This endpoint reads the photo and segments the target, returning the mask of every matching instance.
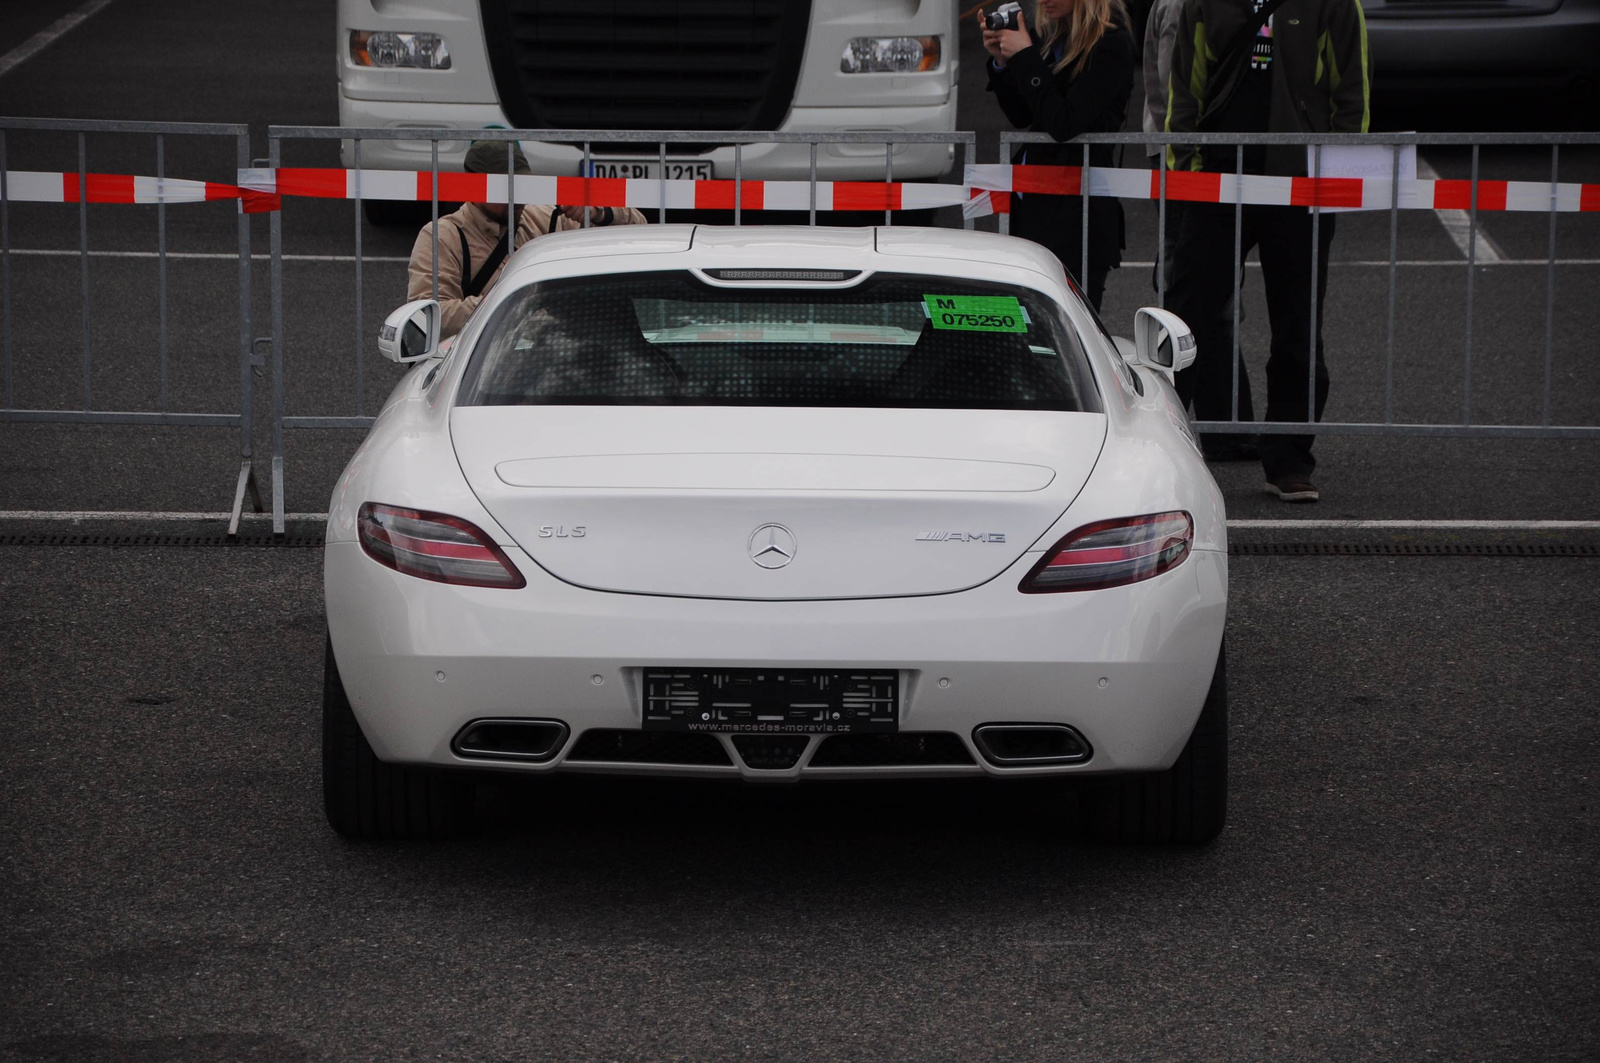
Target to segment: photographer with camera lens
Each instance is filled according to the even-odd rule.
[[[977,15],[989,56],[989,87],[1013,126],[1048,133],[1055,141],[1064,143],[1084,133],[1122,131],[1134,80],[1134,48],[1123,0],[1038,0],[1031,30],[1016,2]],[[1109,271],[1120,264],[1124,219],[1119,201],[1111,197],[1090,197],[1088,216],[1088,276],[1079,278],[1083,257],[1083,207],[1080,197],[1032,193],[1012,195],[1011,233],[1042,244],[1054,253],[1098,310]],[[1025,144],[1012,160],[1014,164],[1082,165],[1082,151],[1054,145]],[[1088,152],[1091,166],[1114,166],[1112,145],[1093,145]]]

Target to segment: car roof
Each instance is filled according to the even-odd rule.
[[[717,226],[684,224],[607,226],[549,234],[526,243],[507,265],[507,277],[535,269],[547,276],[662,269],[658,255],[681,255],[690,260],[682,264],[750,267],[908,269],[908,258],[925,267],[938,262],[937,272],[981,273],[984,265],[1021,269],[1062,282],[1062,269],[1055,257],[1040,245],[1017,238],[972,230],[899,226],[865,227],[784,226]],[[591,260],[609,259],[603,266]]]

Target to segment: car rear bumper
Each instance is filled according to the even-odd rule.
[[[1222,637],[1226,608],[1226,558],[1221,552],[1197,551],[1170,573],[1124,588],[1049,595],[1023,595],[1015,587],[1039,555],[1027,554],[993,581],[970,591],[926,597],[808,602],[723,601],[594,592],[555,580],[514,547],[507,552],[529,581],[518,591],[451,587],[406,576],[372,562],[354,542],[327,546],[325,568],[328,623],[343,683],[365,734],[379,757],[387,761],[527,771],[613,771],[640,774],[740,775],[764,779],[815,776],[1103,773],[1163,769],[1177,759],[1204,701]],[[972,764],[812,767],[816,738],[793,767],[783,770],[750,768],[728,747],[730,766],[576,761],[571,750],[590,728],[638,732],[642,721],[640,671],[654,667],[895,668],[901,677],[900,731],[949,733],[967,746]],[[1094,750],[1087,763],[996,768],[973,746],[973,728],[990,723],[1065,724],[1080,733]],[[544,763],[484,761],[457,756],[450,742],[467,723],[485,719],[560,719],[571,731],[563,746]]]
[[[439,163],[442,169],[459,170],[473,131],[488,127],[508,128],[509,122],[497,104],[417,103],[356,99],[340,95],[340,124],[347,128],[414,128],[447,127],[463,129],[463,139],[439,143]],[[794,107],[783,127],[786,132],[863,129],[908,132],[948,132],[954,129],[955,101],[953,94],[948,102],[910,107],[834,108]],[[808,180],[810,173],[809,145],[754,144],[740,150],[740,177],[752,180]],[[817,176],[824,180],[881,180],[884,176],[884,147],[873,144],[830,144],[817,149]],[[896,180],[922,180],[946,175],[954,165],[954,147],[946,144],[896,145],[892,161]],[[378,169],[427,170],[431,165],[431,141],[362,141],[361,166]],[[528,141],[521,144],[535,173],[568,176],[579,175],[583,156],[581,148],[559,144]],[[716,179],[734,179],[735,149],[723,146],[708,153],[684,156],[712,161]],[[659,147],[654,143],[638,144],[637,156],[655,158]],[[344,141],[342,163],[349,168],[355,162],[352,142]]]

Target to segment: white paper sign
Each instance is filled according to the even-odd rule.
[[[1330,178],[1358,178],[1369,182],[1364,190],[1362,207],[1322,207],[1324,212],[1388,209],[1394,174],[1395,148],[1391,145],[1372,145],[1334,146],[1328,145],[1320,147],[1320,172],[1316,155],[1318,148],[1307,147],[1307,174]],[[1402,145],[1399,150],[1400,207],[1413,206],[1416,195],[1417,159],[1416,145]]]

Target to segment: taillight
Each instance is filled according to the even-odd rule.
[[[469,522],[452,516],[368,502],[361,506],[358,516],[358,533],[363,550],[376,561],[410,576],[457,585],[516,589],[526,586],[526,581],[507,556],[482,530]]]
[[[1079,528],[1054,545],[1018,586],[1024,594],[1099,589],[1143,581],[1177,566],[1189,553],[1193,539],[1193,520],[1187,512],[1177,511],[1098,522]]]

